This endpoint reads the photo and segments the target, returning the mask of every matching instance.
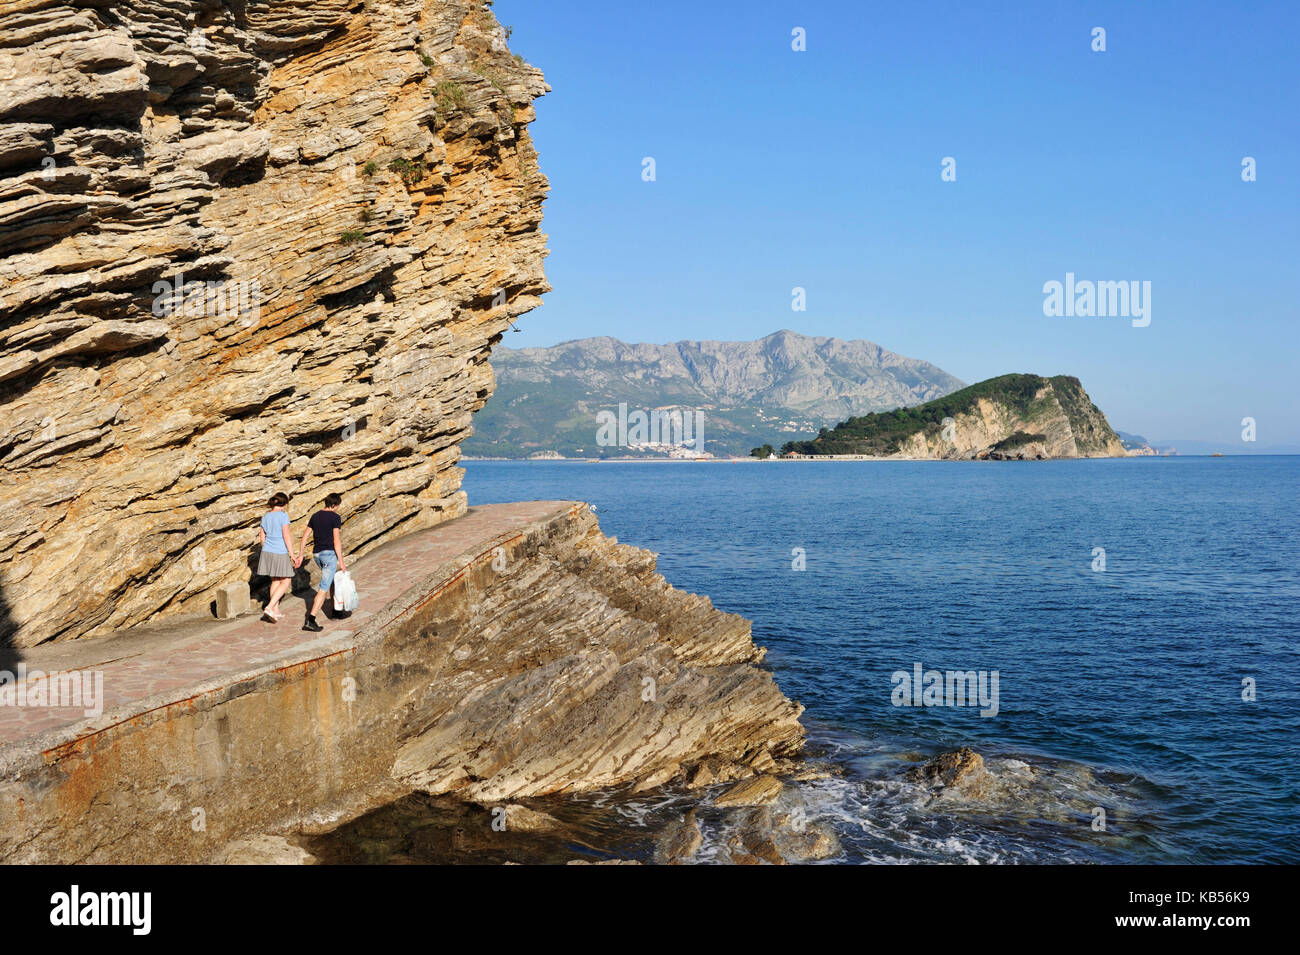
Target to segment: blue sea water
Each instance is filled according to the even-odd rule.
[[[965,862],[1250,863],[1300,861],[1300,645],[1295,611],[1300,593],[1300,534],[1296,526],[1300,457],[1241,457],[1037,462],[793,462],[677,463],[466,462],[470,505],[529,499],[580,499],[594,503],[604,533],[659,553],[659,570],[677,587],[709,595],[717,607],[748,617],[782,691],[804,704],[810,752],[842,768],[842,774],[802,784],[801,798],[840,836],[842,861]],[[998,672],[999,706],[996,716],[981,716],[979,706],[894,706],[892,674],[926,669]],[[919,758],[966,745],[984,755],[992,783],[976,797],[939,797],[904,776]],[[1245,681],[1254,681],[1255,700],[1244,700]]]

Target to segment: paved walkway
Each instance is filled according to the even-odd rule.
[[[312,633],[300,630],[312,592],[302,592],[282,599],[283,617],[277,625],[260,620],[260,609],[230,622],[187,618],[107,635],[20,650],[20,660],[6,664],[15,672],[18,661],[26,665],[28,676],[15,687],[13,699],[27,699],[38,680],[49,686],[49,674],[72,671],[102,673],[102,712],[141,700],[157,706],[160,694],[175,703],[192,697],[197,686],[228,675],[246,674],[264,661],[269,669],[289,652],[315,644],[338,644],[417,581],[445,563],[479,547],[574,506],[574,502],[536,501],[475,507],[464,517],[392,541],[348,563],[360,595],[360,608],[349,617],[335,621],[320,617],[324,632]],[[84,707],[21,706],[0,704],[0,745],[10,744],[79,722],[91,722]]]

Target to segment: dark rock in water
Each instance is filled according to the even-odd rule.
[[[594,861],[582,859],[575,859],[566,863],[566,865],[642,865],[641,861],[633,860],[614,859]],[[507,863],[510,864],[519,864],[517,863]]]
[[[728,839],[728,846],[731,862],[738,865],[760,865],[764,863],[775,865],[785,865],[786,861],[778,849],[773,839],[757,829],[746,829]]]
[[[561,828],[562,824],[554,817],[546,813],[537,811],[518,804],[510,804],[503,807],[495,807],[503,810],[502,817],[503,827],[511,830],[524,832],[545,831]]]
[[[302,847],[322,864],[563,864],[579,859],[598,863],[647,854],[646,838],[634,832],[614,832],[609,824],[592,826],[576,804],[560,799],[543,802],[544,809],[515,803],[495,806],[476,805],[453,797],[414,793],[357,817],[326,833],[301,838]]]
[[[906,778],[912,781],[947,787],[965,786],[986,773],[983,757],[966,746],[956,751],[940,754],[920,767],[913,768],[907,772]]]
[[[787,864],[775,843],[770,837],[764,839],[746,842],[746,847],[758,858],[773,865],[783,865]]]
[[[694,810],[689,810],[679,822],[669,826],[661,836],[656,861],[668,864],[678,864],[694,857],[702,845],[703,835]]]
[[[790,862],[804,862],[828,859],[838,855],[841,851],[841,845],[832,827],[826,823],[809,820],[801,808],[791,812],[775,812],[770,815],[772,837],[784,859]]]
[[[825,823],[809,820],[802,806],[790,811],[765,806],[748,810],[740,821],[738,829],[727,842],[731,862],[735,864],[752,865],[765,863],[779,865],[827,859],[840,854],[841,846],[831,827]]]

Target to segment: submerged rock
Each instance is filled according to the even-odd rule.
[[[703,834],[694,809],[687,812],[679,822],[669,825],[660,836],[656,859],[659,863],[675,864],[692,859],[698,853],[703,841]]]
[[[994,780],[986,768],[982,756],[966,746],[956,751],[940,754],[922,765],[909,770],[906,774],[906,779],[933,787],[937,796],[948,797],[956,796],[972,798],[982,798],[990,792]]]
[[[841,851],[840,843],[833,830],[826,823],[809,823],[800,829],[782,830],[776,838],[777,846],[786,860],[801,862],[825,860],[837,856]]]
[[[503,807],[505,828],[509,830],[532,832],[553,830],[561,827],[562,823],[551,815],[517,804],[511,804]]]
[[[774,840],[769,837],[752,838],[743,840],[744,848],[748,851],[741,856],[749,855],[771,865],[783,865],[788,864],[778,849]],[[753,864],[748,862],[743,862],[739,864]]]
[[[941,754],[933,758],[920,767],[910,770],[907,774],[908,778],[914,781],[932,783],[944,786],[956,785],[976,774],[984,771],[984,761],[980,755],[967,747],[954,751]]]
[[[798,805],[790,809],[765,807],[753,810],[745,821],[743,832],[750,841],[756,838],[770,839],[783,859],[788,862],[805,862],[822,860],[838,855],[841,850],[838,838],[830,825],[822,821],[809,818],[804,806]]]
[[[613,859],[609,860],[597,860],[575,859],[567,862],[566,865],[642,865],[642,863],[636,860]],[[518,864],[516,863],[506,863],[509,864]]]

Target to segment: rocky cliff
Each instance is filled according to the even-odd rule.
[[[1100,409],[1091,401],[1078,379],[1067,375],[1048,378],[1035,375],[1013,374],[990,379],[917,407],[849,419],[812,440],[786,444],[786,450],[804,454],[859,454],[908,458],[1021,460],[1034,459],[1124,456],[1128,453]]]
[[[496,394],[476,418],[475,433],[465,444],[466,455],[520,457],[549,452],[573,455],[628,454],[628,448],[600,448],[596,443],[597,413],[626,402],[630,409],[678,408],[704,413],[705,451],[743,455],[763,440],[779,440],[835,423],[844,417],[918,404],[960,389],[964,383],[928,362],[897,355],[869,341],[806,336],[783,330],[752,342],[684,341],[666,345],[625,343],[609,337],[583,339],[546,348],[496,349],[492,355],[498,383]]]
[[[274,0],[270,2],[11,0],[0,5],[0,394],[5,424],[0,441],[0,630],[19,646],[127,627],[160,615],[205,610],[217,585],[250,578],[258,516],[272,491],[288,491],[295,520],[307,515],[330,491],[343,491],[354,552],[464,512],[458,444],[494,385],[487,353],[512,318],[536,305],[544,290],[541,207],[546,189],[527,130],[533,100],[547,89],[541,73],[508,52],[505,33],[484,3],[452,0]]]
[[[22,714],[12,705],[0,711],[0,862],[176,863],[210,860],[227,842],[266,832],[316,832],[413,792],[448,794],[487,807],[515,799],[619,787],[642,791],[671,781],[706,796],[726,786],[765,787],[771,802],[783,776],[802,771],[801,707],[782,696],[751,638],[748,620],[715,609],[706,598],[675,590],[656,571],[654,554],[606,538],[588,508],[574,502],[532,502],[475,508],[464,519],[382,545],[357,561],[363,578],[383,577],[401,595],[320,635],[288,630],[289,644],[274,648],[256,620],[209,624],[187,635],[182,627],[142,628],[129,636],[42,646],[28,652],[43,669],[103,668],[105,686],[121,686],[123,668],[220,658],[226,646],[248,642],[247,623],[258,636],[246,660],[143,698],[126,698],[95,715],[11,740],[6,732]],[[195,807],[202,807],[203,826],[194,826]],[[486,812],[478,820],[491,833]]]

